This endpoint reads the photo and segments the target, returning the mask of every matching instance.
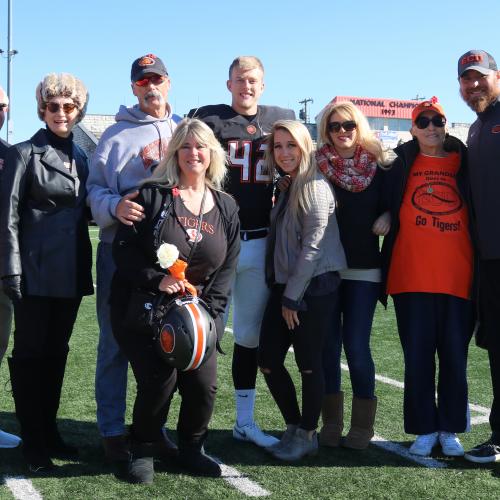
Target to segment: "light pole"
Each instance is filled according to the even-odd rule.
[[[311,98],[305,98],[304,100],[300,101],[299,100],[299,104],[303,104],[305,106],[299,112],[299,118],[305,122],[303,123],[308,123],[309,121],[308,112],[307,107],[308,103],[313,103],[313,99]]]
[[[7,92],[9,99],[10,104],[7,119],[7,142],[12,143],[13,124],[11,116],[12,110],[12,59],[19,51],[12,49],[12,0],[8,0],[8,33],[7,68]]]

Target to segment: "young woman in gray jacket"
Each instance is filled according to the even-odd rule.
[[[266,158],[267,165],[272,171],[280,170],[291,177],[291,187],[280,195],[271,213],[271,224],[266,261],[266,276],[271,292],[262,323],[259,351],[259,365],[269,388],[284,418],[287,428],[281,440],[267,450],[280,460],[294,461],[317,452],[318,444],[316,431],[324,392],[324,381],[322,369],[322,346],[326,332],[330,327],[331,311],[337,299],[337,290],[340,279],[337,271],[346,267],[345,255],[340,240],[335,211],[335,199],[332,187],[318,170],[312,155],[312,142],[308,131],[304,125],[296,121],[281,120],[275,123],[269,137]],[[302,376],[302,410],[300,409],[294,384],[284,364],[285,356],[293,344],[296,362]]]

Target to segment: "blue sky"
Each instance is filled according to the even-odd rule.
[[[231,102],[225,84],[229,64],[236,55],[258,55],[266,68],[266,88],[260,103],[291,107],[298,113],[300,100],[312,97],[311,117],[336,95],[350,95],[407,99],[417,95],[429,97],[438,95],[451,122],[472,122],[475,116],[459,98],[456,70],[458,56],[472,48],[481,48],[493,54],[500,64],[500,1],[396,0],[378,1],[360,0],[356,2],[332,0],[255,0],[247,2],[220,0],[179,0],[149,2],[134,0],[49,0],[13,0],[13,47],[20,52],[14,59],[12,105],[13,143],[29,138],[43,124],[37,119],[34,91],[42,76],[50,72],[71,72],[82,79],[90,90],[89,113],[115,114],[120,104],[134,105],[129,79],[131,62],[138,56],[151,52],[161,57],[168,68],[172,81],[170,101],[175,111],[181,115],[197,105]],[[7,0],[0,0],[0,48],[7,50]],[[0,83],[5,89],[7,65],[4,57],[0,62]],[[0,135],[6,137],[6,125]]]

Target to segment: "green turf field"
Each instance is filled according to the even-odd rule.
[[[322,449],[317,457],[307,459],[296,465],[286,465],[269,458],[265,452],[249,444],[234,442],[231,432],[234,416],[230,365],[232,346],[231,334],[226,334],[222,347],[229,354],[219,357],[219,391],[206,450],[232,469],[225,469],[225,479],[200,479],[185,475],[173,465],[157,464],[154,486],[133,486],[117,479],[112,468],[103,462],[95,419],[94,388],[95,355],[98,334],[95,313],[95,297],[84,298],[73,336],[59,415],[63,435],[81,448],[81,462],[57,462],[60,467],[51,476],[42,478],[26,476],[19,450],[0,450],[0,478],[21,476],[30,480],[32,484],[16,480],[0,485],[0,499],[15,498],[12,489],[17,491],[18,498],[73,499],[195,499],[247,498],[250,494],[267,494],[274,499],[357,498],[388,499],[392,498],[487,499],[500,498],[500,463],[478,467],[459,459],[447,459],[437,453],[429,460],[417,463],[403,456],[413,437],[404,434],[402,424],[402,389],[396,385],[403,380],[402,355],[396,331],[393,310],[378,308],[372,338],[372,346],[378,375],[377,390],[379,406],[375,431],[379,441],[364,452],[336,449]],[[483,422],[491,401],[491,389],[486,353],[471,344],[469,366],[470,400],[474,405],[471,415],[475,424],[470,433],[462,436],[463,445],[468,448],[489,436],[489,425]],[[277,435],[283,428],[281,418],[262,380],[259,376],[259,384],[256,416],[260,426]],[[7,363],[3,363],[0,369],[0,423],[5,430],[16,432],[17,428],[8,379]],[[169,429],[175,429],[179,399],[174,398],[168,425]],[[129,375],[128,423],[134,395],[134,378]],[[344,387],[348,403],[351,396],[348,375],[344,370]],[[93,242],[97,243],[97,233],[94,227],[91,231]],[[291,354],[290,369],[297,375]],[[20,492],[19,486],[35,489]]]

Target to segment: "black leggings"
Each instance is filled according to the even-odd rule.
[[[320,296],[305,296],[307,311],[298,312],[300,325],[293,330],[289,330],[282,316],[281,307],[283,286],[276,286],[272,290],[264,315],[260,337],[259,356],[259,366],[263,371],[267,385],[281,412],[286,423],[298,425],[305,430],[316,430],[318,422],[324,393],[324,380],[322,368],[322,359],[323,345],[326,333],[331,326],[333,318],[331,312],[338,297],[337,293]],[[290,345],[293,345],[296,363],[301,373],[302,381],[302,413],[299,408],[295,387],[289,373],[283,364]]]
[[[114,336],[130,362],[137,384],[137,393],[133,411],[132,434],[135,440],[142,442],[153,442],[161,439],[163,427],[167,418],[172,397],[177,387],[182,398],[177,427],[179,441],[187,443],[197,443],[203,440],[207,432],[213,409],[217,388],[217,363],[216,352],[197,370],[183,372],[170,367],[159,358],[149,337],[123,326],[124,310],[111,304],[111,318]]]

